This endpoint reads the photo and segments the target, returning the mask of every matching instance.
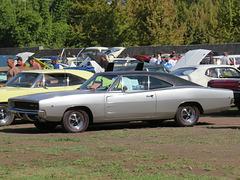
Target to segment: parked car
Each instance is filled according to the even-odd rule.
[[[9,67],[0,67],[0,87],[4,86],[7,81],[7,73],[9,69]],[[26,67],[18,67],[20,71],[34,70],[32,69],[34,68]]]
[[[232,65],[237,68],[240,68],[240,55],[228,55],[228,57],[231,63],[230,65]],[[220,65],[220,60],[223,56],[224,55],[220,56],[213,56],[213,57],[218,65],[219,63]]]
[[[220,79],[215,80],[211,80],[208,82],[208,86],[214,88],[220,88],[233,90],[234,94],[234,103],[239,110],[240,112],[240,75],[237,79],[237,77],[231,77]]]
[[[13,122],[14,118],[14,114],[10,113],[8,109],[7,103],[9,98],[17,96],[31,94],[44,92],[63,91],[72,90],[77,88],[85,81],[93,75],[93,73],[85,71],[77,70],[34,70],[28,71],[21,72],[13,78],[2,87],[0,89],[0,125],[9,125]]]
[[[140,120],[150,122],[156,122],[169,119],[175,119],[179,126],[194,126],[198,121],[200,114],[216,112],[228,109],[232,103],[233,99],[233,94],[232,90],[208,88],[203,87],[191,82],[170,74],[164,73],[141,71],[120,71],[116,72],[109,72],[97,73],[84,83],[79,89],[72,91],[64,91],[52,93],[44,93],[17,97],[9,99],[9,110],[14,113],[26,114],[33,122],[37,129],[52,130],[60,123],[65,131],[73,133],[85,131],[90,124],[95,123],[106,123],[130,121]]]
[[[197,66],[192,66],[180,68],[174,71],[170,72],[172,74],[178,76],[182,78],[193,82],[206,87],[208,86],[208,81],[212,80],[213,79],[218,79],[231,76],[240,76],[240,71],[234,67],[229,65],[195,65]]]

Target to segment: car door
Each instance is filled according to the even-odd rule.
[[[106,120],[120,120],[118,121],[125,120],[138,120],[147,119],[155,116],[156,106],[156,100],[155,91],[149,91],[149,76],[134,75],[128,76],[122,76],[109,93],[106,94],[105,101],[105,107],[106,111],[105,114]]]

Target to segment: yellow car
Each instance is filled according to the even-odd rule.
[[[73,90],[78,88],[84,82],[91,77],[94,73],[88,71],[68,69],[60,69],[56,70],[37,70],[25,71],[21,72],[13,78],[2,87],[0,87],[0,126],[5,125],[10,125],[14,119],[14,115],[8,111],[8,107],[7,103],[9,98],[24,95],[39,93],[69,90]]]

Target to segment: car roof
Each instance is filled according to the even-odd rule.
[[[193,68],[201,69],[216,68],[221,68],[226,67],[233,68],[239,71],[236,67],[229,65],[221,65],[207,64],[204,64],[200,65],[195,65],[183,67],[177,69],[173,71],[170,72],[172,72],[176,71],[180,69]]]
[[[91,72],[83,70],[71,69],[47,69],[45,70],[37,70],[23,71],[19,72],[22,73],[31,73],[46,74],[62,73],[69,73],[74,74],[80,76],[84,76],[85,78],[89,78],[94,74]]]
[[[161,79],[165,81],[175,85],[176,86],[190,85],[191,86],[201,86],[189,81],[176,76],[171,74],[159,72],[141,71],[108,71],[110,72],[105,72],[95,73],[95,75],[117,75],[115,76],[124,75],[150,75],[155,77],[159,79]]]

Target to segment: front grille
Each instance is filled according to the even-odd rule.
[[[33,110],[39,110],[39,104],[38,103],[28,102],[23,102],[15,101],[14,104],[14,108],[20,109]]]

